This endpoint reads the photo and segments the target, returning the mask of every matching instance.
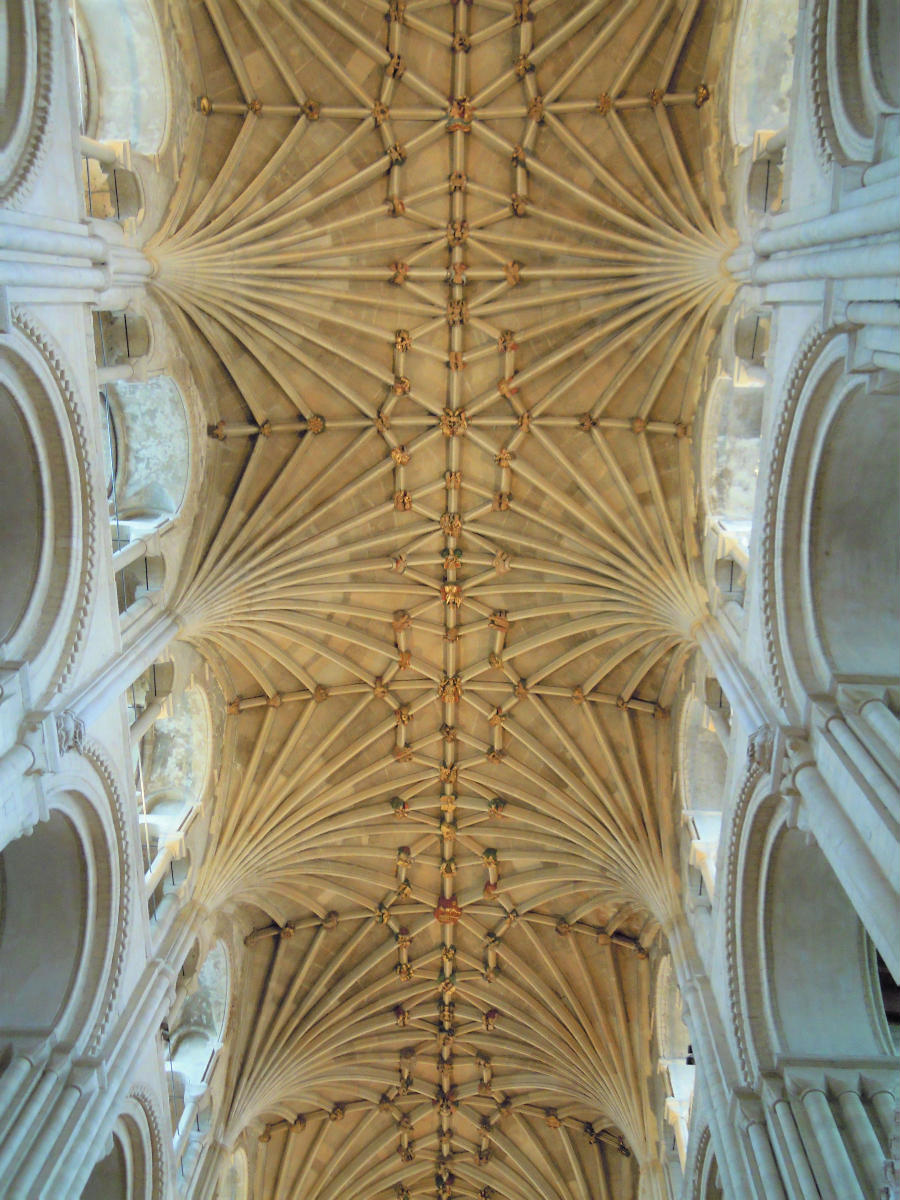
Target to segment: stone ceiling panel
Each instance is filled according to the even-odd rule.
[[[216,848],[197,887],[200,903],[265,913],[252,944],[240,1053],[232,1060],[230,1138],[266,1125],[254,1194],[311,1198],[472,1196],[562,1200],[635,1195],[637,1168],[659,1196],[658,1135],[648,1105],[649,947],[676,904],[668,712],[706,600],[694,574],[691,426],[712,321],[733,288],[723,266],[734,242],[702,173],[711,133],[706,55],[713,6],[633,0],[442,2],[207,0],[192,5],[184,36],[196,69],[201,110],[167,220],[149,244],[157,300],[223,362],[230,377],[213,431],[235,483],[225,518],[216,510],[178,597],[183,634],[214,662],[230,695],[234,766],[221,777]]]

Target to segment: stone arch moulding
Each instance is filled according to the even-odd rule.
[[[115,958],[122,948],[116,935],[122,923],[121,845],[104,790],[87,763],[80,759],[55,776],[47,797],[49,814],[29,836],[16,839],[4,848],[0,861],[7,898],[0,938],[0,981],[6,978],[10,986],[0,985],[0,1028],[7,1043],[22,1046],[51,1035],[81,1052],[90,1051],[90,1032],[104,1011],[110,1012],[117,973],[122,968]],[[7,959],[16,961],[14,971],[5,964]]]
[[[54,6],[50,0],[6,0],[5,45],[5,58],[8,72],[6,105],[0,120],[0,203],[16,206],[27,190],[42,155],[49,121],[54,67],[53,42]]]
[[[752,1036],[746,1021],[746,1007],[743,994],[743,974],[741,967],[742,940],[738,923],[747,826],[759,805],[776,803],[767,787],[763,769],[756,763],[751,763],[748,769],[728,826],[726,851],[724,861],[724,915],[728,1000],[737,1062],[743,1083],[749,1086],[752,1080],[751,1055]]]
[[[900,396],[895,388],[877,391],[864,375],[848,373],[849,334],[836,330],[813,357],[793,404],[790,428],[774,471],[778,471],[773,531],[766,523],[772,552],[771,589],[765,609],[767,632],[775,626],[779,667],[791,702],[803,722],[809,696],[832,694],[839,682],[894,682],[900,675],[896,630],[900,615],[900,544],[896,532],[900,518],[900,489],[891,455],[900,431]]]
[[[123,1111],[124,1116],[131,1120],[134,1133],[140,1138],[145,1164],[145,1190],[140,1200],[163,1200],[164,1194],[165,1160],[165,1150],[161,1119],[154,1098],[148,1090],[136,1086],[130,1092]]]
[[[802,341],[789,376],[785,398],[770,436],[771,443],[768,472],[760,484],[765,490],[759,534],[757,574],[760,591],[766,667],[776,696],[790,723],[800,725],[806,704],[806,692],[787,660],[785,631],[778,611],[780,576],[777,557],[784,542],[782,527],[784,519],[783,500],[783,484],[795,420],[800,404],[801,394],[819,358],[831,343],[846,331],[838,327],[824,332],[818,326],[813,326]]]
[[[133,917],[133,860],[129,848],[129,829],[131,818],[126,809],[123,796],[111,767],[99,746],[89,741],[83,746],[84,761],[97,777],[104,796],[104,806],[115,851],[115,868],[118,878],[118,905],[115,915],[115,927],[110,929],[108,936],[111,957],[103,1000],[93,1015],[87,1046],[87,1053],[98,1053],[116,1007],[125,957],[125,944],[130,933]]]
[[[690,1196],[692,1200],[722,1200],[722,1192],[717,1179],[718,1173],[715,1152],[712,1144],[710,1129],[706,1126],[697,1141],[691,1174]]]
[[[82,646],[95,583],[96,536],[94,472],[85,418],[59,353],[31,316],[13,308],[13,328],[0,336],[0,397],[4,412],[4,425],[13,436],[3,441],[6,449],[13,446],[21,460],[20,471],[26,489],[16,503],[27,503],[28,479],[31,483],[34,511],[40,534],[24,556],[14,546],[0,551],[10,559],[10,570],[3,569],[5,581],[23,571],[28,574],[28,596],[23,608],[11,614],[10,627],[0,631],[0,659],[29,662],[29,684],[33,705],[41,707],[68,683]]]

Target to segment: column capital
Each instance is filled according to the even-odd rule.
[[[805,1096],[812,1092],[819,1092],[827,1097],[827,1082],[825,1076],[824,1069],[815,1067],[799,1069],[792,1068],[784,1071],[784,1084],[787,1095],[793,1099],[803,1100]]]
[[[735,1089],[734,1093],[736,1104],[736,1110],[737,1124],[746,1131],[752,1125],[765,1125],[766,1121],[765,1107],[760,1096],[753,1092],[742,1089]]]
[[[773,1107],[779,1103],[788,1100],[784,1079],[781,1074],[774,1072],[767,1072],[762,1074],[762,1080],[760,1092],[761,1098],[764,1104]]]
[[[101,1080],[98,1064],[92,1060],[80,1060],[74,1062],[66,1080],[66,1085],[76,1088],[82,1096],[88,1095],[100,1090],[105,1078]]]
[[[185,837],[184,831],[176,830],[165,837],[164,844],[165,851],[174,861],[184,857],[186,852]]]
[[[184,1097],[186,1104],[193,1103],[199,1108],[203,1100],[208,1096],[209,1088],[208,1082],[204,1081],[196,1083],[188,1083],[185,1088]]]

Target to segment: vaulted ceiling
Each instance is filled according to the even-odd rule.
[[[185,638],[214,662],[230,700],[214,849],[202,867],[197,899],[211,911],[246,906],[254,921],[229,1072],[228,1141],[264,1124],[254,1195],[315,1200],[491,1196],[511,1200],[605,1200],[663,1193],[650,1097],[651,949],[679,902],[669,714],[706,601],[695,570],[692,426],[714,318],[733,288],[722,266],[734,239],[714,201],[714,5],[692,0],[408,0],[197,0],[182,12],[181,45],[200,106],[170,210],[146,249],[158,266],[153,290],[214,387],[208,504],[177,599]]]

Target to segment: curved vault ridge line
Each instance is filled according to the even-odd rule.
[[[235,697],[234,715],[265,706],[255,755],[225,817],[205,876],[210,901],[234,894],[222,881],[272,865],[281,900],[316,910],[316,873],[328,874],[359,862],[348,839],[317,816],[353,812],[360,789],[411,791],[439,781],[442,800],[436,854],[441,904],[458,903],[449,866],[467,837],[460,785],[470,771],[479,799],[491,802],[478,771],[501,768],[520,781],[540,762],[542,802],[552,815],[573,819],[572,800],[596,843],[598,880],[642,827],[645,843],[620,899],[663,916],[673,901],[664,820],[668,789],[643,740],[659,755],[654,715],[663,715],[692,625],[703,614],[681,528],[688,526],[666,495],[650,435],[679,438],[682,508],[687,510],[686,399],[679,420],[653,421],[673,365],[694,339],[694,361],[711,308],[729,292],[720,265],[731,246],[698,197],[673,132],[669,109],[702,101],[666,89],[698,3],[687,5],[666,50],[658,94],[641,101],[653,110],[664,149],[668,188],[627,129],[624,89],[671,6],[663,5],[598,106],[643,182],[650,200],[629,195],[588,149],[574,144],[565,123],[565,84],[538,89],[561,30],[534,44],[527,2],[497,24],[496,37],[518,27],[522,141],[513,145],[490,125],[510,118],[483,94],[468,100],[468,6],[455,5],[450,105],[410,69],[401,70],[405,36],[435,28],[389,4],[388,45],[384,50],[320,0],[304,6],[384,68],[376,102],[348,76],[303,15],[303,6],[274,5],[362,108],[310,101],[278,48],[254,27],[299,110],[289,136],[253,181],[229,199],[230,185],[261,118],[250,82],[219,4],[208,1],[239,85],[241,132],[205,199],[186,219],[193,180],[186,176],[164,232],[149,249],[158,264],[157,287],[226,359],[231,345],[243,346],[279,386],[298,414],[284,431],[305,435],[279,478],[250,511],[234,502],[195,576],[182,591],[187,636],[212,655],[232,657],[264,695]],[[542,277],[540,268],[505,258],[511,250],[581,259],[580,278],[604,281],[582,327],[516,371],[516,353],[586,318],[563,311],[513,333],[494,320],[505,317],[504,300]],[[331,282],[359,279],[398,287],[411,319],[409,330],[377,330],[392,367],[382,369],[345,346],[334,331],[357,328],[372,302],[363,293],[316,323],[313,301]],[[591,367],[642,339],[579,425],[603,468],[615,480],[616,504],[577,468],[559,442],[552,405],[568,396],[587,370],[575,360],[583,354]],[[469,217],[468,196],[492,190],[466,176],[469,137],[510,158],[515,190],[492,198],[541,222],[571,242],[492,232],[499,213]],[[340,232],[325,210],[388,173],[388,204],[399,220],[400,235],[303,249],[314,238]],[[476,1164],[511,1196],[571,1196],[554,1159],[496,1135],[503,1156]],[[314,755],[278,779],[292,755],[305,752],[316,706],[330,699],[303,663],[303,651],[322,649],[362,692]],[[388,453],[349,483],[314,503],[313,490],[328,478],[323,470],[309,488],[288,498],[318,436],[342,427],[354,439],[331,459],[346,461],[362,445]],[[567,690],[600,750],[602,777],[557,711],[563,689],[552,681],[580,653],[564,647],[572,633],[594,632],[592,652],[610,646],[583,686]],[[511,610],[495,607],[496,596],[515,596],[515,573],[521,570],[529,603],[526,611],[553,608],[564,577],[591,609],[576,631],[563,610],[518,646],[506,644]],[[439,1017],[438,1126],[419,1143],[436,1153],[435,1195],[444,1195],[458,1122],[446,1016]],[[315,160],[285,192],[256,205],[314,120],[352,119],[358,122],[339,152]],[[418,154],[449,133],[452,173],[447,228],[415,211],[434,189],[404,190]],[[310,1158],[299,1163],[293,1195],[345,1196],[339,1189],[369,1187],[381,1172],[371,1148],[311,1181]],[[646,1084],[621,1070],[609,1079],[622,1085],[620,1125],[643,1158],[652,1162]],[[497,681],[468,676],[460,655],[472,627],[488,625],[513,697],[497,704]],[[322,423],[275,360],[275,350],[332,388],[348,417]],[[268,470],[258,449],[272,430],[254,388],[233,373],[252,419],[240,430],[220,422],[219,437],[258,435],[240,487]],[[446,391],[442,401],[417,391],[404,375],[416,352],[434,357],[429,338],[446,329]],[[414,887],[377,901],[386,873],[362,871],[344,896],[380,916],[400,899],[428,914]],[[504,527],[517,478],[538,501],[530,517],[554,547],[527,559],[528,528]],[[412,456],[443,438],[443,476],[406,503],[406,469]],[[537,146],[544,129],[581,161],[605,196],[597,195],[556,171]],[[637,414],[624,421],[610,412],[637,367],[662,352]],[[503,372],[465,408],[462,365],[500,351]],[[366,166],[326,188],[319,181],[374,130],[383,150]],[[565,217],[528,193],[530,176],[591,212],[597,223]],[[465,457],[480,454],[496,471],[497,491],[480,493],[475,482],[464,507]],[[617,437],[637,435],[641,491],[651,497],[650,513],[616,456]],[[281,703],[299,703],[303,714],[277,754],[263,765]],[[520,919],[510,899],[536,881],[528,870],[511,873],[498,893],[502,924]],[[442,928],[438,995],[455,994],[451,922]],[[443,628],[440,660],[414,658],[407,647],[416,632]],[[557,850],[558,870],[540,878],[551,895],[586,879]],[[386,705],[386,717],[342,750],[340,736],[377,702]],[[386,498],[323,529],[328,519],[378,482]],[[366,614],[357,597],[395,589],[407,608]],[[573,38],[601,14],[604,5],[587,0],[560,29]],[[437,701],[443,718],[441,730],[413,742],[414,719]],[[410,1139],[398,1121],[401,1165],[388,1172],[391,1184],[421,1172],[405,1155]],[[622,692],[603,693],[602,683],[622,661],[638,656]],[[567,267],[554,285],[560,305],[583,299]],[[486,751],[460,721],[466,708],[488,722]],[[572,481],[563,488],[531,458],[534,445]],[[402,148],[391,122],[421,120],[423,128]],[[472,280],[495,285],[467,310],[468,256]],[[524,680],[516,665],[531,652],[553,653]],[[392,741],[391,751],[346,774],[365,749]],[[515,708],[530,703],[541,714],[539,737],[524,717],[517,726]],[[264,1104],[276,1113],[282,1074],[270,1073]],[[359,974],[358,964],[331,976],[341,997]],[[530,393],[546,375],[569,372],[529,406]],[[309,878],[292,891],[290,859],[297,852]],[[402,77],[417,101],[407,110],[393,103]],[[294,693],[278,685],[269,661],[296,676]],[[615,747],[606,738],[611,724],[597,710],[620,709]],[[392,694],[402,681],[426,688],[416,700]],[[237,1081],[235,1114],[264,1111],[237,1101],[250,1073]],[[406,773],[386,788],[376,776],[388,768]],[[392,622],[393,640],[360,624]],[[599,53],[607,27],[593,28],[590,50]],[[385,923],[399,944],[406,936],[389,912]],[[394,513],[410,511],[411,522],[394,533]],[[643,680],[656,679],[656,695],[636,695]],[[369,957],[374,968],[392,950],[379,946]],[[349,269],[335,261],[353,251],[359,264]],[[450,249],[449,269],[428,264]],[[441,553],[422,549],[427,539],[440,537]],[[385,979],[376,977],[371,992],[383,1000]]]

